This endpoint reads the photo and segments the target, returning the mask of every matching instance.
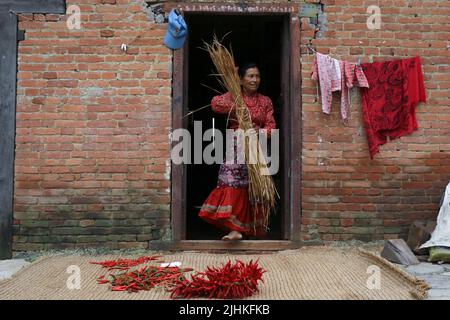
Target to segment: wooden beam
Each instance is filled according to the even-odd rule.
[[[12,254],[13,194],[14,168],[14,152],[15,122],[16,114],[15,110],[16,102],[16,84],[17,62],[17,15],[4,11],[0,11],[0,33],[1,37],[0,46],[0,147],[0,259],[10,259]]]
[[[291,212],[290,225],[290,240],[297,242],[301,240],[301,197],[302,191],[301,186],[302,162],[301,158],[302,154],[302,140],[301,89],[301,56],[300,47],[301,41],[300,24],[300,20],[297,14],[290,13],[290,42],[291,46],[290,59],[290,109],[291,115],[290,122],[291,131],[290,144],[291,142],[290,151],[291,162],[290,165],[290,191],[291,193],[290,198],[291,202],[290,207]]]
[[[281,198],[280,200],[282,216],[282,239],[290,239],[291,235],[291,194],[290,190],[291,186],[290,182],[291,162],[291,157],[290,142],[293,138],[287,139],[283,139],[283,137],[292,137],[290,123],[291,119],[290,88],[291,75],[290,72],[290,39],[289,35],[290,27],[290,22],[289,15],[286,15],[282,21],[281,34],[281,58],[283,62],[280,64],[281,94],[282,98],[281,115],[281,124],[277,124],[280,134],[280,153],[282,156],[283,162],[279,164],[282,168],[282,180],[280,194]]]
[[[177,165],[172,162],[171,179],[171,208],[172,236],[175,241],[186,239],[186,164],[181,164]],[[172,131],[181,128],[187,128],[185,113],[187,102],[187,60],[185,59],[187,42],[184,48],[173,51],[173,88],[172,111]],[[179,142],[173,142],[174,146]]]
[[[11,10],[17,13],[26,13],[59,14],[66,14],[66,7],[65,0],[2,0],[2,5],[7,7]]]

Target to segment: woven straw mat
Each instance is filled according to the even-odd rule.
[[[229,260],[239,259],[246,262],[259,259],[259,265],[268,271],[262,275],[264,282],[259,285],[260,291],[248,299],[268,300],[335,299],[425,299],[428,286],[424,282],[409,275],[389,262],[370,252],[355,248],[317,247],[306,247],[296,250],[290,250],[269,254],[218,254],[188,251],[162,254],[162,260],[166,262],[181,261],[183,267],[192,267],[196,271],[204,271],[207,266],[219,266]],[[41,258],[15,274],[13,278],[0,282],[0,300],[11,299],[35,299],[56,300],[73,299],[78,300],[129,299],[133,300],[154,299],[170,299],[170,294],[160,287],[134,293],[110,291],[108,284],[97,284],[96,278],[109,273],[99,265],[91,264],[90,261],[101,261],[119,258],[121,256],[77,256],[55,256]],[[80,289],[68,289],[67,282],[71,274],[67,272],[69,267],[74,265],[80,268]],[[372,278],[378,270],[380,275],[378,288]],[[149,252],[148,255],[161,254],[157,252]],[[147,265],[156,265],[153,260]]]

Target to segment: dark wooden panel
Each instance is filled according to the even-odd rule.
[[[18,13],[37,13],[60,14],[65,14],[66,10],[65,0],[1,0],[2,5],[7,6],[11,10]]]
[[[290,139],[283,139],[283,137],[291,137],[291,110],[292,106],[290,104],[290,66],[289,62],[290,58],[290,38],[289,34],[290,30],[290,24],[289,15],[286,15],[282,25],[281,35],[281,56],[283,63],[281,63],[281,73],[280,77],[281,81],[282,109],[282,115],[281,113],[282,122],[280,126],[280,151],[283,161],[283,176],[282,189],[280,194],[281,198],[282,211],[282,223],[283,239],[290,239],[290,234],[291,230],[290,226],[291,222],[290,214],[291,208],[290,204],[291,200],[290,183],[290,170],[291,160]]]
[[[16,101],[16,83],[17,61],[17,16],[6,11],[0,12],[0,99],[0,259],[6,259],[11,258],[12,253],[13,193],[14,167],[15,109]]]
[[[301,213],[301,174],[302,130],[301,97],[301,57],[300,46],[301,42],[300,33],[300,20],[297,14],[290,14],[290,46],[291,44],[290,63],[291,76],[290,83],[291,128],[291,147],[290,145],[291,153],[290,175],[291,187],[291,235],[290,240],[295,241],[300,241]]]
[[[187,62],[185,58],[187,51],[187,39],[186,41],[186,45],[179,50],[175,50],[173,54],[173,89],[172,112],[172,130],[180,128],[186,128],[184,115],[186,110],[187,90]],[[186,239],[186,164],[176,165],[172,163],[171,185],[172,183],[171,192],[172,234],[175,241]]]
[[[17,38],[17,42],[18,40],[19,42],[25,40],[25,30],[18,30]]]

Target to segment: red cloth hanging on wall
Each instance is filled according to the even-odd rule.
[[[379,146],[386,143],[388,138],[395,139],[410,134],[418,128],[415,112],[416,105],[420,102],[426,102],[426,97],[420,57],[383,62],[366,63],[361,65],[369,84],[369,88],[360,88],[362,103],[362,109],[370,155],[372,159],[379,150]]]

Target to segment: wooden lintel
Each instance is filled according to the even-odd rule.
[[[208,14],[206,13],[235,14],[252,14],[256,15],[261,14],[270,14],[274,15],[281,14],[295,13],[299,11],[299,5],[290,3],[282,4],[270,4],[230,3],[217,1],[219,2],[201,2],[197,3],[175,2],[169,2],[165,3],[164,8],[165,12],[175,8],[181,9],[183,11],[193,13],[201,13]]]

